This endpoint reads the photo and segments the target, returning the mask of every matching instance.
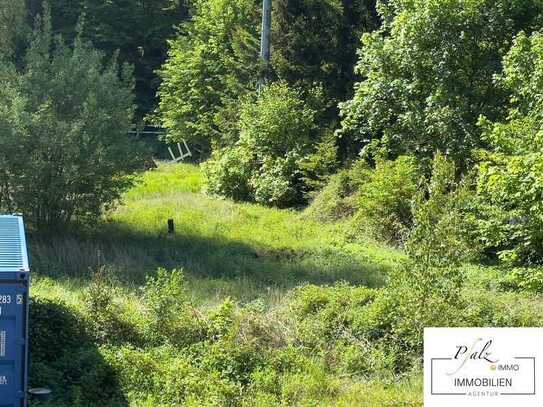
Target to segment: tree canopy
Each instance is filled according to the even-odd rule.
[[[77,26],[79,19],[83,21],[82,37],[111,57],[118,50],[120,62],[128,62],[134,66],[135,87],[137,107],[136,115],[138,119],[151,112],[156,104],[155,96],[159,81],[155,71],[160,68],[166,57],[167,45],[166,41],[175,34],[175,26],[189,18],[191,1],[185,0],[118,0],[114,1],[92,0],[48,0],[51,7],[53,31],[61,34],[70,43],[77,35]],[[28,18],[31,23],[34,17],[42,12],[42,0],[28,0]]]
[[[8,63],[1,64],[0,77],[3,85],[0,91],[0,211],[25,213],[28,220],[38,227],[58,228],[74,218],[83,221],[97,218],[104,209],[115,203],[124,189],[131,185],[130,175],[142,166],[143,156],[138,152],[137,145],[128,135],[134,111],[133,83],[132,70],[128,65],[120,66],[116,58],[106,62],[104,53],[95,49],[79,35],[70,46],[59,36],[52,33],[49,11],[45,9],[44,18],[39,17],[24,59],[24,66],[19,69]]]
[[[183,138],[209,144],[227,145],[236,141],[239,131],[233,124],[238,121],[239,98],[256,90],[257,81],[263,74],[259,58],[259,38],[261,23],[261,2],[254,0],[197,0],[193,18],[184,24],[175,40],[170,42],[169,56],[161,72],[163,82],[159,91],[160,103],[158,111],[159,122],[168,129],[173,139]],[[351,93],[354,80],[353,66],[356,60],[356,53],[362,33],[376,28],[378,24],[374,1],[322,0],[278,0],[273,2],[272,15],[272,61],[268,73],[269,79],[286,81],[289,85],[301,88],[309,94],[317,87],[324,91],[318,101],[320,113],[315,117],[321,126],[334,126],[337,121],[337,102],[346,99]]]
[[[400,0],[382,3],[380,10],[385,23],[382,29],[364,36],[357,71],[364,79],[355,85],[355,98],[340,106],[343,117],[341,135],[355,140],[372,155],[378,150],[394,156],[407,152],[431,158],[437,149],[452,157],[464,168],[472,149],[484,145],[477,123],[480,114],[495,120],[505,114],[503,107],[508,97],[507,93],[493,82],[494,75],[500,72],[502,56],[507,52],[516,33],[522,29],[530,31],[540,26],[542,6],[539,1],[481,0]]]
[[[20,42],[22,41],[25,33],[25,26],[26,10],[25,3],[20,1],[4,0],[0,0],[0,56],[6,58],[13,57],[16,52]]]
[[[179,35],[171,42],[167,60],[160,72],[163,81],[159,93],[160,101],[158,111],[161,124],[168,129],[170,136],[175,139],[182,138],[208,146],[214,142],[221,142],[221,138],[229,135],[220,131],[221,115],[228,115],[228,108],[237,103],[237,99],[251,90],[255,90],[258,77],[258,29],[259,14],[255,0],[197,0],[195,4],[195,11],[191,21],[183,25]]]
[[[337,102],[342,101],[352,94],[352,89],[355,79],[354,66],[357,60],[357,51],[363,33],[373,31],[379,27],[379,19],[375,6],[375,0],[275,0],[273,4],[273,68],[279,78],[292,84],[297,83],[309,88],[316,83],[322,84],[334,109],[337,109]]]

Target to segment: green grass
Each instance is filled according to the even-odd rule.
[[[200,173],[196,166],[184,164],[177,165],[160,164],[158,168],[141,176],[137,185],[126,194],[120,207],[107,215],[106,219],[94,230],[72,235],[31,239],[34,268],[39,276],[51,277],[59,281],[69,281],[70,286],[85,285],[94,270],[105,266],[118,283],[130,289],[142,284],[157,267],[182,268],[186,274],[193,298],[200,304],[215,303],[227,297],[243,302],[260,299],[274,303],[280,300],[286,290],[304,283],[327,284],[342,280],[358,284],[377,286],[383,284],[387,272],[403,255],[399,252],[370,241],[354,243],[343,237],[339,226],[323,225],[303,218],[296,211],[280,210],[208,197],[200,193]],[[175,223],[175,235],[167,235],[167,221],[170,217]]]
[[[53,301],[52,305],[41,304],[31,308],[41,316],[45,331],[55,342],[65,327],[49,328],[57,323],[56,313],[74,324],[76,332],[93,332],[95,342],[85,344],[77,354],[38,368],[31,368],[31,382],[35,385],[50,384],[61,397],[69,389],[68,405],[72,405],[88,379],[91,387],[113,366],[120,369],[113,378],[119,382],[120,399],[102,401],[104,405],[162,406],[151,389],[141,395],[134,383],[148,378],[139,369],[148,369],[153,378],[146,386],[175,386],[177,372],[161,367],[171,363],[202,377],[189,385],[198,387],[200,381],[215,383],[201,363],[187,360],[182,351],[149,342],[149,314],[142,297],[142,287],[158,268],[183,269],[191,309],[189,320],[201,318],[209,322],[228,298],[234,302],[238,322],[242,336],[218,352],[219,360],[223,352],[234,355],[264,338],[279,342],[276,347],[268,348],[269,357],[275,357],[293,347],[303,354],[304,346],[298,346],[290,306],[292,289],[305,284],[328,285],[341,281],[377,288],[385,284],[389,272],[406,258],[402,252],[362,237],[354,242],[342,224],[321,224],[296,211],[275,209],[206,196],[201,193],[201,175],[197,166],[160,164],[157,169],[142,174],[133,188],[126,193],[121,204],[93,228],[81,229],[61,235],[32,235],[29,240],[33,274],[32,295],[36,301]],[[299,373],[296,369],[281,376],[280,395],[291,405],[354,406],[422,406],[422,382],[420,372],[386,378],[344,375],[326,370],[335,363],[327,358],[326,353],[310,352]],[[503,291],[497,283],[504,272],[500,267],[465,266],[466,284],[464,289],[469,303],[478,304],[474,316],[497,326],[514,321],[522,326],[542,324],[543,304],[541,296]],[[243,389],[236,405],[276,405],[273,386],[269,392],[255,393],[250,386]],[[108,282],[94,293],[95,308],[89,309],[89,296],[98,272]],[[175,235],[167,234],[167,219],[175,220]],[[235,358],[215,371],[228,371],[236,366]],[[213,350],[214,342],[204,341],[189,349],[196,350],[201,345]],[[65,371],[74,376],[77,383],[64,384]],[[115,339],[99,339],[102,327]],[[134,357],[134,365],[124,362],[124,354]],[[65,406],[57,397],[52,405]],[[259,390],[268,387],[265,376]],[[196,397],[203,388],[189,394]],[[156,355],[161,361],[150,363]],[[247,311],[256,306],[257,312]]]
[[[145,331],[140,288],[149,276],[154,276],[158,267],[183,269],[188,295],[201,312],[211,311],[228,297],[240,305],[256,300],[266,309],[260,318],[270,327],[274,326],[276,308],[280,313],[290,289],[308,283],[326,285],[341,281],[377,287],[384,284],[388,271],[405,257],[397,250],[380,245],[370,240],[351,241],[343,234],[341,225],[323,225],[307,219],[295,211],[274,209],[205,196],[200,192],[201,182],[199,168],[193,165],[160,164],[158,168],[142,175],[135,186],[124,195],[122,204],[109,214],[94,228],[53,236],[32,235],[29,240],[33,272],[32,296],[39,301],[55,301],[53,308],[65,315],[74,315],[74,324],[84,326],[93,324],[94,315],[88,316],[88,290],[98,269],[112,282],[106,296],[111,302],[100,314],[112,307],[118,314],[112,323],[119,327],[128,327],[128,335],[141,336]],[[338,377],[310,368],[305,372],[284,379],[283,392],[295,405],[364,406],[421,406],[422,385],[420,377],[384,383],[352,377]],[[35,374],[31,368],[31,384],[50,384],[58,393],[52,405],[65,405],[60,401],[67,390],[61,379],[64,368],[76,376],[87,373],[95,381],[94,368],[103,373],[107,366],[106,358],[123,353],[122,346],[97,343],[72,359],[40,368]],[[120,372],[118,379],[124,381],[121,400],[103,400],[103,405],[158,405],[153,394],[140,395],[131,393],[132,383]],[[266,400],[255,401],[250,394],[239,405],[265,404]],[[167,235],[167,222],[170,218],[175,220],[175,235]],[[77,399],[78,385],[71,384],[69,400]],[[78,357],[92,357],[92,365],[79,361]],[[176,363],[175,355],[164,354],[166,359]],[[323,361],[315,355],[316,367]]]

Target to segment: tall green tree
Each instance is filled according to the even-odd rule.
[[[494,84],[493,76],[501,71],[501,59],[510,47],[514,36],[521,28],[530,31],[541,26],[542,3],[535,0],[394,0],[380,3],[380,10],[385,24],[381,30],[364,36],[357,72],[365,78],[355,86],[355,97],[340,107],[343,118],[341,135],[355,142],[353,148],[365,147],[369,155],[377,154],[376,150],[395,156],[407,152],[431,159],[436,149],[452,157],[462,168],[466,166],[472,149],[483,144],[477,121],[481,114],[492,120],[503,116],[508,93]]]
[[[53,28],[56,33],[61,33],[68,42],[77,36],[76,27],[79,20],[83,16],[83,38],[92,42],[94,46],[111,56],[118,51],[120,60],[132,64],[135,70],[137,113],[139,118],[153,110],[156,104],[155,94],[160,82],[155,72],[165,62],[167,50],[167,39],[174,35],[176,26],[190,17],[190,0],[118,0],[114,1],[94,0],[50,0]],[[35,15],[41,13],[41,0],[27,0],[30,20]]]
[[[159,91],[160,102],[158,112],[162,125],[168,129],[171,136],[176,139],[183,138],[209,147],[213,143],[224,145],[232,142],[232,134],[236,133],[236,107],[238,98],[256,88],[258,76],[258,58],[259,46],[258,37],[260,16],[255,0],[196,0],[193,20],[183,25],[179,36],[171,42],[167,61],[161,71],[162,84]]]
[[[379,27],[379,18],[377,14],[375,0],[275,0],[273,4],[273,69],[280,78],[294,84],[310,87],[317,83],[322,85],[328,100],[336,111],[337,102],[345,100],[352,95],[352,89],[355,79],[354,67],[357,61],[357,50],[360,45],[360,39],[363,33],[373,31]]]
[[[24,68],[18,71],[14,66],[4,62],[0,67],[0,79],[3,86],[0,90],[0,211],[21,212],[36,226],[42,228],[57,227],[75,218],[82,220],[95,219],[106,208],[114,203],[131,183],[131,173],[142,166],[142,155],[128,135],[134,110],[132,69],[127,65],[120,67],[115,58],[106,64],[104,54],[77,35],[73,45],[67,45],[60,36],[53,35],[47,7],[43,19],[38,18],[31,42],[24,59]]]
[[[261,0],[197,0],[195,4],[194,18],[183,26],[178,38],[170,44],[169,58],[162,71],[163,83],[159,93],[161,99],[158,115],[162,124],[169,129],[172,137],[229,145],[233,145],[240,133],[236,125],[240,97],[255,90],[257,81],[263,73],[259,58],[259,41],[261,22]],[[319,99],[310,101],[319,112],[316,119],[322,126],[332,126],[337,119],[337,101],[346,99],[351,90],[354,79],[353,67],[361,33],[378,27],[374,1],[328,0],[274,0],[272,11],[272,58],[269,79],[283,80],[305,92],[308,98],[316,87],[324,91]]]
[[[9,58],[13,57],[16,52],[26,33],[26,24],[25,26],[26,10],[24,1],[0,0],[0,57]]]

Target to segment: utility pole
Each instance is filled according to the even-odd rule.
[[[258,87],[259,93],[263,86],[265,85],[270,64],[271,48],[271,13],[272,9],[271,0],[263,0],[262,19],[261,44],[261,50],[260,54],[261,60],[263,64],[261,74],[261,78],[259,78]]]

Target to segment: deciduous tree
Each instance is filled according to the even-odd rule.
[[[483,145],[477,121],[481,114],[493,120],[503,116],[508,93],[494,84],[493,76],[501,71],[501,59],[510,47],[513,37],[520,29],[531,30],[540,26],[542,5],[539,1],[482,0],[394,0],[382,3],[380,8],[385,24],[380,31],[365,35],[357,72],[365,78],[355,85],[355,97],[341,106],[343,118],[341,134],[365,146],[370,155],[375,153],[375,148],[382,148],[393,156],[407,152],[429,158],[438,150],[453,158],[462,170],[467,165],[473,148]]]
[[[121,68],[115,58],[106,64],[104,54],[78,36],[72,47],[65,44],[61,37],[53,35],[47,8],[44,19],[38,19],[26,56],[24,68],[20,72],[5,63],[0,71],[2,86],[0,90],[0,210],[23,212],[39,228],[57,227],[75,218],[82,220],[94,219],[106,208],[115,203],[124,189],[131,185],[131,174],[142,165],[142,157],[128,134],[134,109],[132,69],[126,65]]]

